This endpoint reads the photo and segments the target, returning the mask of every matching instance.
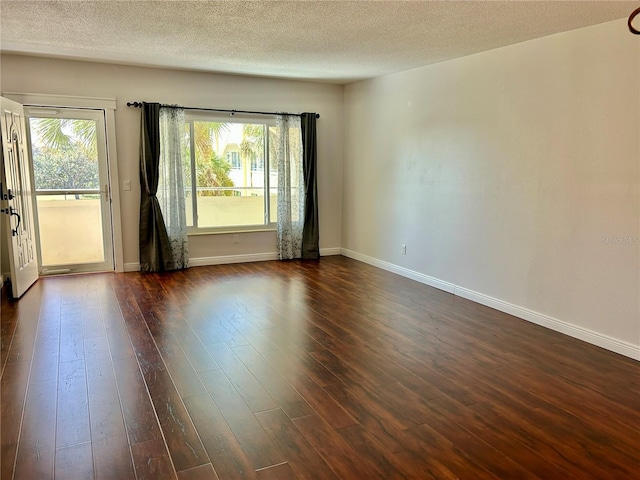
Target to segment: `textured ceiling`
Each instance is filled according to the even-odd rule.
[[[410,69],[555,33],[626,17],[640,4],[635,1],[315,1],[24,1],[0,0],[1,29],[0,46],[2,51],[108,62],[254,75],[306,79],[343,83]]]

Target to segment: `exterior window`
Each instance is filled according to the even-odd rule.
[[[251,170],[254,171],[264,171],[264,159],[262,158],[255,158],[251,160]]]
[[[240,170],[242,167],[240,159],[240,155],[238,151],[231,151],[226,153],[226,158],[228,162],[231,166],[231,169],[236,170]]]
[[[187,223],[190,231],[235,230],[249,228],[267,228],[276,217],[277,197],[277,172],[269,168],[269,141],[267,133],[272,136],[271,123],[257,123],[238,121],[228,122],[228,117],[203,117],[194,115],[186,117],[185,136],[186,151],[184,155],[185,190]]]

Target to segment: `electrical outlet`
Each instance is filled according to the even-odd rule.
[[[407,253],[407,248],[406,244],[402,244],[401,247],[401,251],[402,255],[406,255]]]
[[[131,181],[129,180],[124,180],[123,183],[123,190],[126,191],[130,191],[131,189]]]
[[[235,244],[239,244],[239,236],[238,234],[234,234],[233,237],[233,243]]]

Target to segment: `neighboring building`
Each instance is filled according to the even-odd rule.
[[[258,158],[250,159],[242,156],[238,143],[228,143],[225,148],[223,153],[224,157],[231,166],[229,177],[234,183],[234,187],[240,187],[236,191],[236,196],[257,196],[264,195],[264,170],[265,162],[264,158]],[[272,170],[270,177],[270,185],[277,186],[277,173]]]
[[[239,145],[236,143],[228,143],[225,148],[224,153],[224,157],[231,166],[231,169],[229,175],[235,186],[252,186],[250,182],[249,169],[246,164],[247,162],[241,156]],[[247,195],[247,193],[240,190],[236,192],[236,196]]]

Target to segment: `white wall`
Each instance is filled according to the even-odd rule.
[[[118,169],[120,181],[131,180],[132,191],[121,191],[124,264],[138,264],[139,179],[138,171],[140,109],[126,107],[128,101],[152,101],[190,106],[268,111],[317,112],[322,116],[318,121],[318,184],[320,235],[320,249],[339,248],[341,239],[341,211],[343,135],[343,87],[338,85],[159,69],[145,68],[12,55],[3,55],[0,59],[0,89],[4,92],[15,92],[113,98],[117,99],[116,122]],[[190,258],[205,258],[228,255],[243,255],[275,252],[275,232],[240,233],[240,244],[234,244],[231,235],[207,235],[190,237]]]
[[[343,191],[342,246],[346,254],[418,277],[478,300],[635,357],[640,356],[640,246],[640,41],[628,32],[625,22],[621,20],[526,42],[423,68],[348,85],[345,91],[345,149]],[[407,244],[407,256],[401,255],[401,244]]]

